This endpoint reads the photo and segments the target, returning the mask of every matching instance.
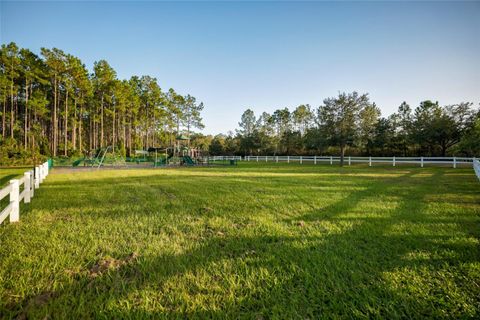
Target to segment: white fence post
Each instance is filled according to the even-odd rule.
[[[10,222],[18,222],[19,220],[19,180],[15,179],[11,180],[10,181],[11,188],[10,197],[10,202],[12,205],[12,207],[10,215]]]
[[[317,158],[315,154],[314,159],[314,164],[317,164]]]
[[[40,168],[38,165],[35,169],[35,188],[37,189],[39,188],[40,178]]]
[[[34,196],[34,191],[35,187],[34,182],[35,184],[34,170],[31,170],[30,173],[30,198],[33,198]]]
[[[268,162],[268,156],[269,155],[265,156],[265,162]]]
[[[278,164],[278,156],[276,156],[276,161]]]
[[[259,158],[257,154],[256,158],[256,162],[258,162]]]
[[[349,156],[348,159],[348,164],[350,167],[351,163],[351,156]]]
[[[334,157],[330,156],[330,165],[333,165],[333,158]]]
[[[287,156],[287,163],[290,163],[290,158],[291,157]]]
[[[370,155],[369,160],[369,165],[371,168],[372,164],[372,160]]]
[[[456,157],[454,157],[453,160],[453,168],[456,168],[457,167],[456,162]]]
[[[40,183],[44,183],[43,182],[45,178],[45,168],[43,163],[41,166],[40,164]]]
[[[24,203],[30,203],[30,197],[31,199],[30,192],[30,185],[31,187],[30,178],[30,172],[25,172],[24,175],[25,178],[24,183]]]
[[[393,160],[392,160],[394,168],[396,166],[395,159],[396,161],[395,156],[393,156]]]
[[[302,164],[302,156],[300,156],[300,164]]]
[[[423,169],[424,166],[423,155],[421,158],[421,166]]]

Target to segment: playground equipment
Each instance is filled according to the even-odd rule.
[[[81,165],[99,168],[107,164],[112,165],[119,165],[131,167],[135,167],[135,165],[147,167],[151,165],[153,167],[176,166],[189,166],[209,164],[208,156],[202,154],[200,149],[190,147],[190,138],[184,135],[177,136],[174,144],[170,147],[150,147],[145,150],[135,150],[132,156],[125,158],[113,152],[114,148],[110,146],[91,151],[82,158],[75,160],[72,164],[73,168]]]
[[[189,156],[183,156],[182,159],[184,164],[188,166],[191,166],[196,165],[196,164],[193,159]]]
[[[194,148],[190,146],[190,138],[184,135],[180,135],[176,137],[176,141],[173,150],[173,156],[181,157],[188,156],[193,159],[194,159],[198,158],[202,156],[202,152],[200,149]]]
[[[125,163],[124,159],[113,151],[113,146],[108,146],[106,147],[91,151],[86,155],[83,158],[75,160],[72,164],[73,167],[78,167],[82,162],[84,166],[96,167],[99,168],[105,165],[124,165]]]

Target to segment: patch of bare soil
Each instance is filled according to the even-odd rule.
[[[90,277],[94,278],[104,273],[109,270],[115,270],[134,261],[138,258],[138,254],[134,252],[129,255],[123,259],[116,259],[111,257],[103,258],[93,265],[89,272]]]

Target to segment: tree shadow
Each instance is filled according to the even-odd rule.
[[[455,277],[451,280],[457,295],[450,298],[444,287],[435,289],[436,279],[431,283],[432,291],[424,295],[410,291],[408,285],[409,277],[440,274],[447,269],[460,269],[470,263],[478,263],[480,255],[474,242],[451,241],[454,236],[429,234],[429,228],[416,232],[414,227],[423,228],[425,224],[432,224],[431,228],[440,227],[446,218],[437,219],[426,214],[425,195],[435,191],[434,184],[442,180],[442,172],[437,172],[421,181],[433,187],[421,193],[415,185],[405,189],[402,182],[412,179],[413,171],[385,181],[380,184],[364,184],[362,189],[324,208],[317,208],[307,199],[299,198],[303,202],[309,203],[310,211],[295,219],[287,218],[282,221],[298,235],[263,234],[258,229],[253,235],[221,234],[213,228],[205,230],[206,235],[190,249],[177,253],[159,253],[142,255],[135,261],[107,271],[96,277],[92,277],[88,268],[75,275],[73,281],[50,295],[47,301],[38,304],[32,295],[10,308],[6,317],[22,314],[35,317],[52,316],[56,318],[267,318],[363,318],[471,317],[479,314],[478,302],[473,310],[461,302],[475,304],[475,298],[480,292],[474,285],[466,285],[467,280]],[[345,213],[351,211],[365,199],[394,195],[398,203],[380,218],[361,215],[344,217]],[[348,221],[350,228],[318,235],[310,232],[323,222],[336,223]],[[465,225],[461,221],[453,228],[460,233]],[[119,259],[126,256],[128,252],[115,252],[115,257]],[[452,302],[460,294],[465,301]],[[304,221],[306,225],[296,225],[296,221]],[[464,223],[470,225],[473,221],[465,219]]]

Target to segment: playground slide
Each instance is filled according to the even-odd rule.
[[[80,159],[79,159],[73,162],[72,165],[73,167],[77,167],[83,160],[84,162],[84,158]]]
[[[193,160],[190,156],[183,156],[183,162],[184,160],[185,164],[190,165],[195,165],[194,161]]]

